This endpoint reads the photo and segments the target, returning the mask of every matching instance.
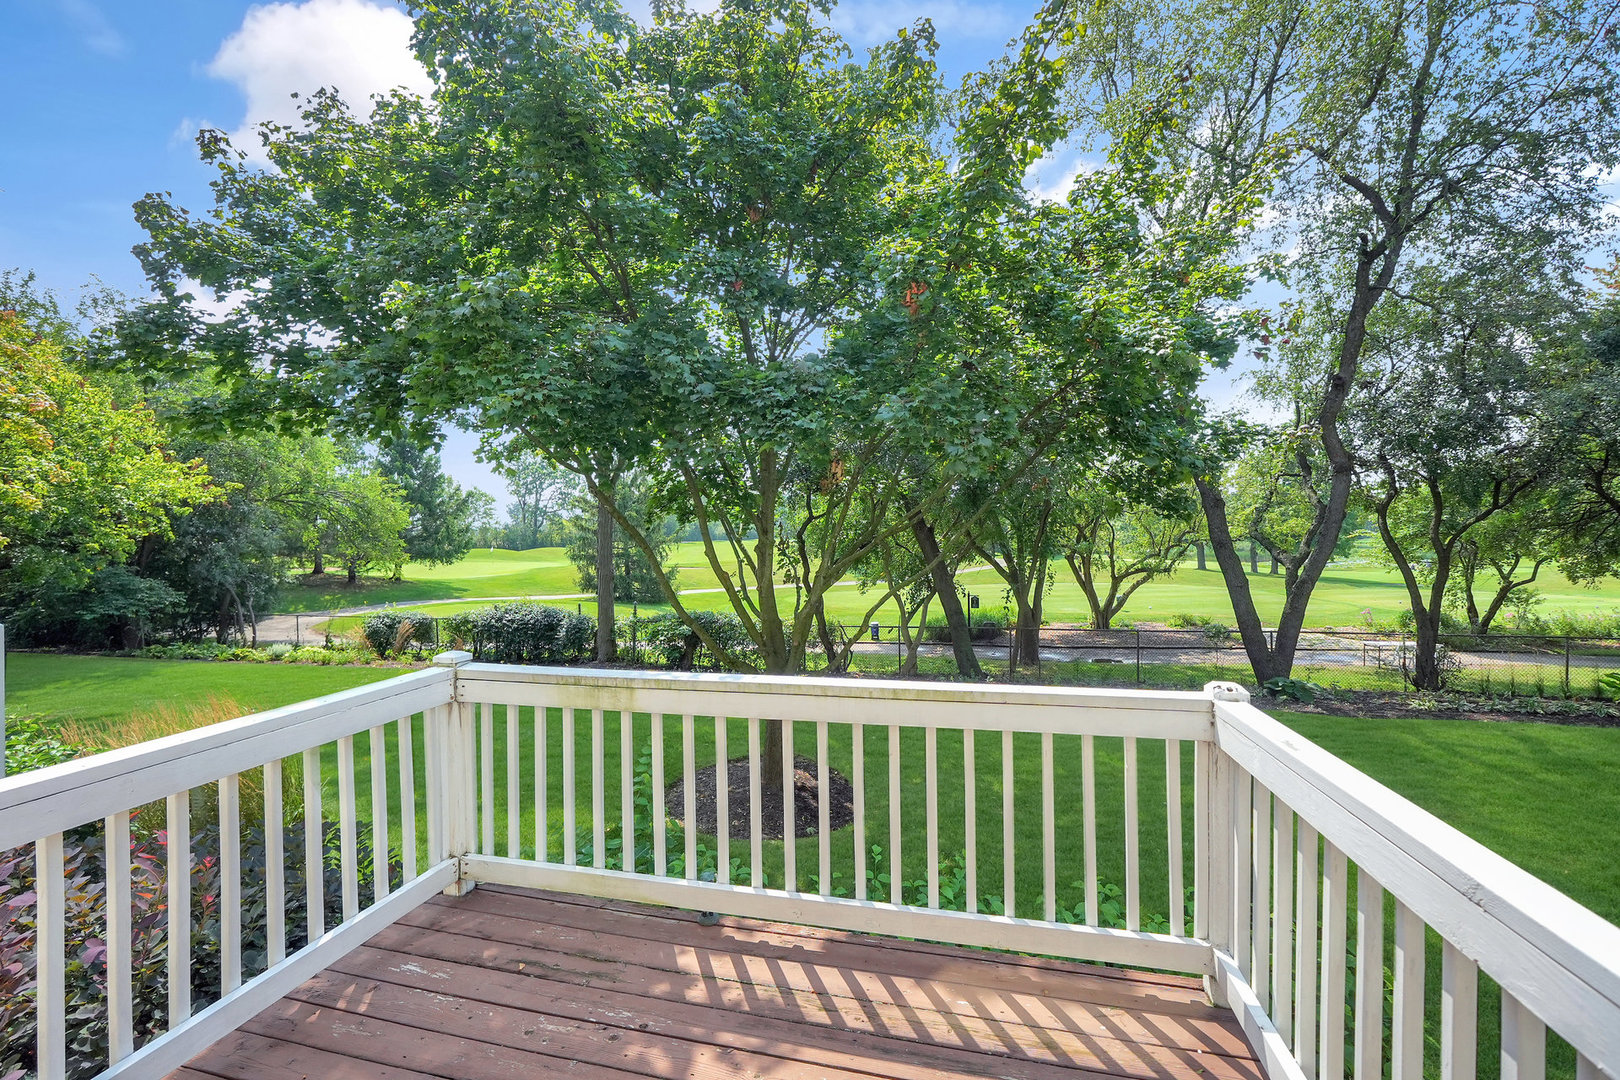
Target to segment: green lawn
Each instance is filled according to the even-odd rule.
[[[6,708],[8,715],[35,715],[53,722],[72,720],[111,726],[141,711],[164,707],[181,707],[214,699],[234,701],[245,712],[265,710],[399,675],[398,667],[285,665],[231,663],[20,653],[6,657]]]
[[[290,613],[378,603],[408,604],[421,601],[506,596],[565,596],[580,592],[574,572],[560,547],[521,552],[478,550],[450,566],[432,567],[407,564],[403,582],[367,581],[359,588],[293,586],[284,591],[279,608]],[[1392,619],[1408,607],[1406,592],[1393,572],[1372,564],[1337,564],[1325,574],[1312,599],[1309,622],[1314,626],[1357,626],[1371,619]],[[1149,584],[1136,592],[1120,618],[1129,621],[1163,622],[1175,614],[1201,615],[1232,622],[1232,610],[1222,577],[1214,568],[1198,572],[1190,561],[1171,578]],[[1535,586],[1544,598],[1543,612],[1591,613],[1620,609],[1620,580],[1606,579],[1598,590],[1577,587],[1549,569]],[[1045,618],[1053,623],[1083,623],[1090,618],[1084,598],[1064,564],[1054,563],[1054,582],[1045,601]],[[674,557],[682,590],[714,590],[718,584],[697,543],[677,545]],[[852,584],[837,586],[829,596],[828,611],[833,618],[851,623],[863,616],[875,597]],[[1270,622],[1280,613],[1283,597],[1281,576],[1267,574],[1263,571],[1250,579],[1261,617]],[[999,577],[984,567],[962,573],[961,583],[989,608],[1005,602]],[[721,592],[699,592],[685,599],[697,609],[728,609],[728,602]],[[480,604],[435,605],[427,610],[440,615]],[[785,588],[780,601],[785,611],[792,611],[793,591]],[[893,621],[892,609],[883,611],[879,620]]]

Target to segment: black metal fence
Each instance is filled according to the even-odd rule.
[[[1098,630],[1079,628],[1041,627],[1032,657],[1014,633],[1004,631],[974,647],[981,668],[988,677],[1044,678],[1063,683],[1190,689],[1216,679],[1253,680],[1252,671],[1237,634],[1222,627],[1183,630],[1150,628]],[[1620,639],[1494,635],[1482,638],[1450,636],[1442,638],[1437,657],[1442,689],[1487,695],[1575,697],[1620,699],[1620,673],[1620,654]],[[1308,631],[1300,635],[1292,677],[1331,689],[1412,691],[1417,645],[1410,634],[1364,631]],[[857,669],[897,671],[907,666],[910,650],[895,626],[868,627],[856,647]],[[920,674],[949,674],[958,671],[949,643],[933,640],[918,646],[915,667]]]
[[[973,649],[983,678],[1088,685],[1176,689],[1197,687],[1216,679],[1252,682],[1252,673],[1237,633],[1220,626],[1197,629],[1101,629],[1041,627],[1032,653],[1018,642],[1029,635],[979,627]],[[1493,634],[1483,638],[1444,636],[1438,654],[1441,689],[1483,695],[1620,699],[1620,639]],[[1297,646],[1292,677],[1329,689],[1399,692],[1413,690],[1416,645],[1411,634],[1358,631],[1304,631]],[[931,628],[914,647],[893,623],[834,627],[839,644],[850,644],[848,670],[872,674],[899,673],[959,678],[960,672],[942,628]],[[670,654],[638,637],[638,622],[626,619],[621,627],[619,663],[657,668],[670,667]],[[328,616],[291,616],[281,637],[260,632],[260,645],[277,640],[306,645],[325,642]],[[432,636],[420,646],[425,650],[455,646],[442,632],[442,619],[434,618]],[[806,658],[807,671],[826,671],[827,660],[818,646]],[[718,665],[700,648],[690,662],[694,670],[712,670]],[[356,628],[343,625],[333,638],[350,637]]]

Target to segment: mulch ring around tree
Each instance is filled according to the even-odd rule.
[[[794,760],[794,823],[796,837],[816,835],[819,829],[818,778],[816,760],[798,755]],[[734,839],[748,839],[751,835],[750,810],[750,772],[748,759],[744,757],[728,761],[728,806],[729,836]],[[696,825],[699,832],[716,834],[716,770],[712,765],[698,768],[694,777]],[[835,831],[854,822],[853,786],[843,774],[828,766],[829,828]],[[779,840],[784,836],[782,793],[768,786],[762,792],[761,826],[764,839]],[[665,809],[671,818],[682,820],[685,814],[685,778],[675,781],[666,788]]]

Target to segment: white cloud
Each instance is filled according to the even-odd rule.
[[[109,57],[123,56],[127,48],[126,42],[101,11],[91,0],[59,0],[58,9],[77,29],[86,48],[98,54]]]
[[[1096,170],[1098,164],[1073,147],[1060,144],[1050,150],[1026,169],[1022,184],[1034,201],[1062,202],[1066,200],[1078,176]]]
[[[410,49],[411,21],[398,7],[369,0],[304,0],[300,2],[278,2],[250,8],[240,28],[224,41],[207,70],[209,75],[235,84],[245,96],[246,108],[242,123],[231,135],[232,143],[258,161],[264,160],[255,127],[266,120],[292,125],[298,121],[300,104],[291,94],[306,96],[323,87],[334,87],[352,107],[364,112],[372,95],[400,87],[426,96],[434,85]]]

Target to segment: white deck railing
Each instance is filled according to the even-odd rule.
[[[433,894],[496,881],[762,918],[1202,974],[1213,997],[1231,1005],[1273,1076],[1374,1079],[1412,1080],[1424,1072],[1426,1039],[1441,1048],[1429,1065],[1456,1079],[1475,1076],[1482,972],[1502,988],[1501,1075],[1532,1079],[1546,1073],[1548,1028],[1570,1042],[1550,1059],[1580,1077],[1620,1076],[1620,931],[1254,709],[1237,686],[1176,693],[503,667],[446,654],[437,667],[372,686],[0,781],[0,852],[31,843],[36,861],[38,1071],[44,1079],[67,1075],[66,957],[70,955],[63,864],[64,836],[105,845],[107,907],[104,1076],[154,1076],[173,1068]],[[169,1010],[138,1048],[132,1006],[129,834],[133,815],[162,803]],[[219,820],[218,1001],[193,1010],[193,793]],[[818,788],[815,834],[784,845],[762,835],[764,722],[783,721],[787,781],[797,749]],[[266,874],[262,962],[243,962],[241,776],[261,776],[264,867],[303,866],[303,897],[286,897],[285,874]],[[701,774],[730,759],[750,762],[747,837],[699,823],[695,793]],[[851,827],[831,828],[833,775],[850,780]],[[302,768],[302,813],[294,813],[283,793],[284,761]],[[1393,987],[1385,988],[1385,891],[1393,896]],[[712,771],[718,818],[728,819],[727,777]],[[673,814],[659,804],[675,779],[685,795]],[[284,905],[302,900],[303,926],[287,926]],[[1428,948],[1439,953],[1440,982],[1425,977]]]

